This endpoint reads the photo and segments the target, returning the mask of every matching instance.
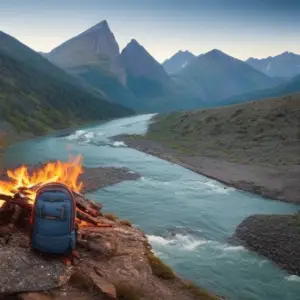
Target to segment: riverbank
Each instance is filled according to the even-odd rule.
[[[0,299],[39,300],[48,300],[77,299],[86,300],[90,299],[115,300],[119,299],[132,300],[143,300],[162,299],[171,300],[175,298],[181,300],[216,300],[221,298],[214,295],[181,278],[159,259],[153,253],[147,238],[143,232],[133,227],[129,220],[120,220],[112,214],[101,214],[97,218],[98,224],[106,224],[106,227],[83,226],[79,228],[77,239],[77,247],[72,257],[67,260],[61,258],[33,253],[29,248],[29,235],[24,226],[24,221],[0,226],[0,256],[2,263],[0,273]],[[80,178],[83,182],[84,188],[84,193],[93,191],[100,188],[126,180],[133,180],[138,179],[140,175],[125,168],[86,168]],[[43,164],[28,167],[30,172],[40,168]],[[98,209],[102,209],[101,203]]]
[[[278,168],[274,168],[266,166],[259,166],[244,164],[240,164],[215,158],[204,157],[184,154],[179,152],[160,141],[159,142],[151,138],[140,136],[123,136],[114,137],[115,140],[122,140],[127,146],[182,166],[195,172],[223,183],[229,186],[249,192],[257,194],[270,199],[274,199],[290,203],[300,204],[300,187],[297,178],[300,178],[300,166],[294,166]]]

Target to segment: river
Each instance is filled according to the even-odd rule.
[[[52,159],[67,160],[69,155],[83,154],[84,164],[89,167],[108,166],[124,166],[141,174],[141,179],[134,181],[127,181],[87,195],[92,199],[98,200],[104,204],[105,211],[114,213],[122,218],[130,219],[135,225],[145,231],[156,253],[160,257],[181,275],[196,282],[201,286],[219,293],[233,300],[293,300],[300,299],[300,277],[289,275],[264,258],[246,250],[241,246],[233,246],[227,243],[228,238],[232,235],[237,225],[249,215],[259,213],[292,213],[298,210],[296,206],[276,201],[272,201],[227,187],[217,182],[176,165],[127,147],[123,143],[110,140],[112,136],[126,133],[131,134],[142,134],[146,132],[151,115],[140,115],[82,128],[66,136],[49,136],[16,144],[9,148],[4,156],[6,166],[17,163],[35,163]]]

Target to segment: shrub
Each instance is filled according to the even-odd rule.
[[[131,221],[127,220],[120,220],[119,222],[120,224],[125,226],[132,227],[132,225]]]
[[[187,281],[185,283],[183,288],[187,290],[193,295],[193,299],[206,300],[217,300],[220,299],[216,296],[211,294],[205,290],[200,288],[195,284],[193,282]]]
[[[104,214],[104,217],[112,221],[116,221],[118,219],[117,216],[111,213],[108,213]]]
[[[166,280],[173,279],[176,277],[172,269],[163,262],[157,257],[154,254],[154,253],[149,250],[148,250],[147,254],[149,263],[151,267],[153,274],[158,277]]]

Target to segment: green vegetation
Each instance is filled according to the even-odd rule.
[[[169,147],[184,154],[223,159],[229,161],[250,164],[274,166],[282,166],[299,164],[300,160],[300,93],[295,95],[285,96],[281,98],[269,99],[248,103],[213,109],[173,113],[156,118],[156,122],[151,125],[146,137],[156,140]]]
[[[147,257],[153,273],[156,276],[160,278],[168,280],[177,278],[176,277],[175,274],[172,269],[163,262],[157,257],[155,255],[151,250],[148,250],[147,253]]]
[[[147,250],[147,257],[152,270],[153,274],[158,277],[165,280],[169,280],[176,279],[176,276],[172,269],[163,262],[157,257],[155,255],[151,250]],[[202,300],[215,300],[219,299],[218,297],[211,294],[205,290],[199,287],[195,284],[189,281],[182,281],[182,289],[186,290],[191,293],[191,294],[195,300],[197,299]]]
[[[220,299],[219,297],[215,296],[204,290],[200,288],[192,282],[189,281],[185,282],[185,283],[183,288],[187,290],[192,294],[194,298],[192,299],[207,300],[216,300]]]
[[[144,292],[143,294],[143,290],[136,287],[130,286],[128,284],[124,283],[114,283],[114,285],[116,289],[117,296],[119,300],[138,300],[142,299]]]
[[[132,227],[132,222],[128,220],[120,220],[119,222],[120,224],[125,226]]]
[[[82,83],[77,79],[69,75],[32,50],[8,35],[0,31],[0,120],[9,123],[19,135],[30,133],[38,135],[51,131],[82,124],[88,122],[124,116],[134,112],[119,105],[107,102],[105,97],[100,92],[96,92]]]
[[[108,213],[104,214],[104,217],[112,221],[116,221],[118,218],[117,216],[111,213]]]

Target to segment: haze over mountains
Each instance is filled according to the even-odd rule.
[[[1,65],[0,84],[1,88],[0,95],[3,118],[19,130],[28,130],[33,127],[36,134],[87,121],[115,117],[137,112],[164,112],[216,106],[268,97],[280,96],[300,91],[300,75],[292,77],[300,73],[299,55],[287,52],[277,56],[259,60],[251,58],[244,62],[215,49],[197,56],[188,51],[180,51],[162,64],[156,61],[147,50],[133,38],[121,52],[107,21],[103,21],[58,46],[48,53],[37,53],[5,33],[0,33],[0,61]],[[24,115],[29,113],[34,115],[25,119]]]
[[[222,100],[241,94],[274,87],[283,82],[278,78],[274,78],[240,60],[234,58],[216,49],[204,54],[197,56],[188,51],[180,51],[160,65],[142,45],[133,38],[120,54],[118,43],[105,20],[52,50],[47,56],[50,61],[70,72],[79,76],[92,86],[103,91],[111,101],[128,106],[138,111],[166,111],[182,109],[189,109],[201,106],[214,106]]]

